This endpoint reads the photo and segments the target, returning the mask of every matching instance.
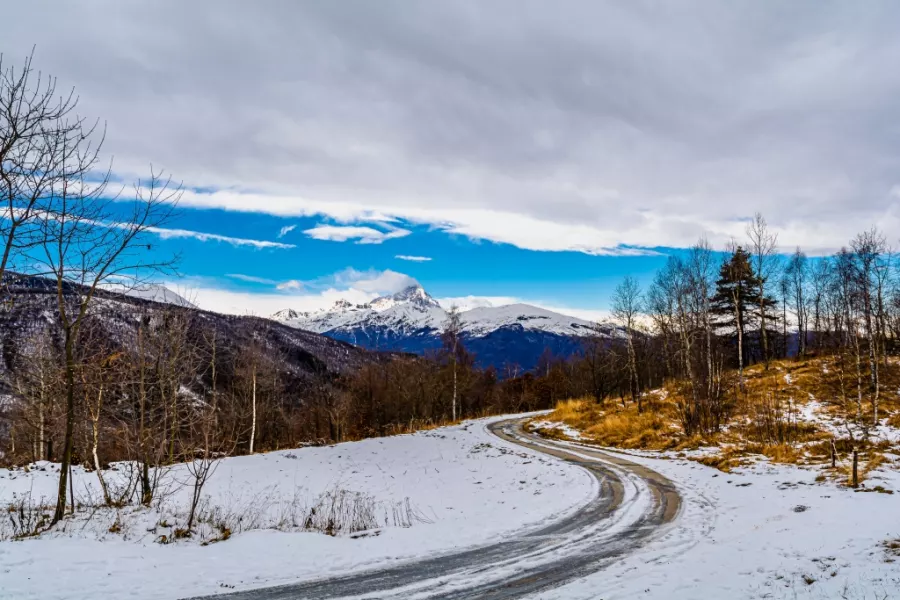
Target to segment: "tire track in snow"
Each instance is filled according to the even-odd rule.
[[[673,484],[657,472],[617,455],[582,447],[574,448],[527,433],[522,428],[523,418],[495,422],[487,427],[492,433],[507,442],[555,457],[585,469],[599,481],[599,494],[574,513],[549,525],[492,544],[410,562],[392,567],[361,572],[339,577],[206,597],[221,600],[319,600],[339,598],[437,598],[448,600],[479,598],[494,600],[512,600],[558,587],[602,569],[663,535],[681,512],[682,500]]]

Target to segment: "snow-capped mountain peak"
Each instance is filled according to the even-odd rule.
[[[423,308],[440,308],[440,304],[424,290],[422,286],[417,284],[408,287],[394,294],[377,298],[368,304],[371,309],[380,312],[387,310],[401,304],[409,304]]]
[[[413,285],[390,295],[380,297],[366,304],[355,305],[342,299],[330,309],[307,314],[287,309],[276,313],[273,318],[295,327],[323,334],[368,348],[424,352],[441,347],[442,331],[447,320],[447,311],[419,285]],[[594,323],[527,304],[513,304],[504,306],[481,306],[460,313],[462,332],[468,346],[484,361],[498,365],[514,363],[528,369],[546,349],[563,354],[579,350],[584,337],[598,334],[609,337],[617,337],[617,328],[608,325],[599,329]]]
[[[419,285],[413,285],[393,294],[380,297],[367,304],[355,305],[345,300],[338,300],[331,309],[310,313],[302,313],[288,308],[274,314],[272,318],[300,328],[322,333],[338,330],[347,331],[357,328],[381,327],[395,334],[426,330],[440,331],[447,317],[446,310]],[[584,320],[526,304],[512,304],[503,306],[483,306],[461,312],[462,331],[474,337],[484,336],[502,327],[519,326],[526,330],[532,330],[559,335],[581,337],[595,332],[594,324]]]
[[[277,321],[290,321],[298,319],[306,315],[306,313],[302,313],[293,309],[290,308],[279,311],[273,314],[271,318]]]

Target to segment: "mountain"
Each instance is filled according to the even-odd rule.
[[[421,354],[441,347],[441,333],[447,318],[447,311],[419,285],[413,285],[395,294],[378,298],[366,304],[353,304],[341,299],[330,309],[307,313],[286,309],[278,312],[271,318],[296,328],[308,330],[373,350],[396,350]],[[499,369],[514,365],[525,370],[532,369],[546,350],[563,357],[580,351],[587,336],[598,333],[607,337],[617,337],[618,329],[611,325],[601,325],[526,304],[514,304],[497,307],[478,307],[461,313],[462,338],[467,349],[475,354],[477,362],[482,366],[491,365]]]
[[[191,308],[196,309],[198,307],[173,291],[161,285],[148,284],[141,285],[122,290],[123,294],[133,297],[148,300],[159,303],[168,304],[185,308]]]
[[[222,363],[219,368],[220,383],[226,383],[234,368],[233,358],[253,337],[266,340],[260,347],[273,364],[278,364],[288,390],[300,398],[305,390],[332,381],[340,375],[354,372],[365,364],[384,359],[379,355],[335,339],[256,317],[225,315],[198,309],[181,297],[164,287],[143,287],[136,293],[100,289],[90,311],[86,326],[95,336],[123,349],[136,347],[137,326],[139,322],[157,323],[168,315],[179,315],[183,320],[186,336],[201,344],[215,335],[220,345],[217,352]],[[6,273],[2,282],[6,298],[0,314],[0,395],[7,393],[12,374],[36,339],[45,338],[58,350],[61,346],[62,334],[56,315],[58,311],[55,282],[45,278],[24,276]],[[65,289],[73,298],[83,289],[76,285],[67,285]],[[194,381],[189,384],[199,389],[210,382]]]

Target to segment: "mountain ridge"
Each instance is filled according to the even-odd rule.
[[[394,294],[383,296],[363,304],[353,304],[344,300],[337,301],[331,308],[312,312],[300,312],[287,308],[276,313],[270,317],[290,326],[318,333],[372,350],[397,350],[422,354],[441,347],[441,337],[448,311],[419,284],[407,287]],[[579,351],[586,338],[596,336],[612,338],[620,336],[619,328],[609,324],[599,324],[523,303],[500,306],[481,306],[460,312],[462,339],[483,366],[501,367],[514,364],[527,370],[533,368],[546,350],[558,355],[568,355]]]

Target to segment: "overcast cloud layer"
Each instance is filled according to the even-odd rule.
[[[732,235],[743,236],[743,219],[760,209],[781,230],[781,243],[803,245],[810,252],[834,249],[874,223],[892,234],[900,229],[900,4],[895,2],[5,2],[1,49],[8,58],[21,58],[37,43],[37,65],[59,76],[63,85],[78,85],[82,112],[108,120],[107,146],[120,174],[143,173],[151,160],[183,178],[187,185],[221,192],[188,194],[186,201],[193,204],[293,215],[318,214],[376,231],[319,229],[318,234],[374,241],[377,231],[370,224],[399,219],[531,249],[634,252],[617,246],[689,246],[702,233],[719,245]]]

